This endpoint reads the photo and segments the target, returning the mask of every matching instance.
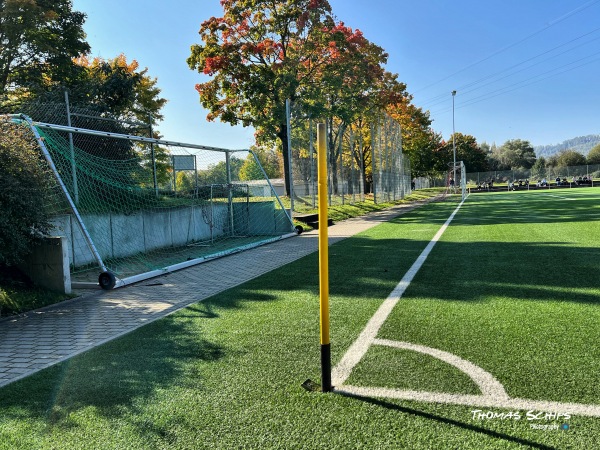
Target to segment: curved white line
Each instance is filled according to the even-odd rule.
[[[489,373],[478,366],[451,353],[437,349],[420,345],[410,343],[380,339],[374,339],[373,344],[414,351],[432,356],[445,362],[459,369],[471,378],[478,386],[484,396],[491,396],[497,399],[508,399],[509,397],[505,391],[502,384]]]

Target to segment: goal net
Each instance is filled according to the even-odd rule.
[[[447,187],[447,193],[454,194],[461,194],[461,200],[464,201],[468,194],[466,175],[466,169],[463,161],[456,161],[455,166],[453,162],[449,163],[450,169],[447,175],[447,180],[449,180]]]
[[[258,180],[237,181],[237,174],[242,163],[248,158],[264,173],[257,158],[249,151],[224,149],[33,122],[24,116],[12,116],[12,123],[31,128],[56,178],[55,200],[51,206],[55,234],[67,237],[71,277],[74,284],[99,281],[102,288],[117,287],[293,235],[293,223],[266,176]]]

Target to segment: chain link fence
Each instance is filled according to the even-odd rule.
[[[509,186],[515,184],[521,186],[565,186],[594,185],[600,183],[600,165],[585,165],[581,166],[574,166],[552,167],[537,169],[520,169],[500,171],[478,172],[467,173],[467,180],[469,187],[482,188],[492,187],[499,184]]]
[[[325,122],[327,126],[327,157],[328,203],[334,205],[352,204],[370,199],[376,203],[391,202],[399,200],[410,194],[412,189],[409,159],[402,153],[402,140],[400,124],[387,115],[373,115],[356,121],[348,125],[333,119],[315,120],[302,114],[299,108],[292,105],[290,115],[291,137],[291,160],[293,187],[294,211],[301,212],[317,208],[317,175],[316,134],[317,122]]]

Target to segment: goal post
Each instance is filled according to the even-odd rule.
[[[460,171],[460,180],[461,200],[463,201],[465,200],[468,194],[467,183],[466,174],[466,170],[465,165],[463,161],[458,161],[457,164],[457,171]]]
[[[235,150],[36,122],[23,115],[5,116],[16,125],[30,128],[56,180],[52,204],[44,205],[51,213],[55,234],[65,236],[67,241],[71,276],[75,288],[98,283],[105,289],[122,286],[297,234],[290,217],[258,160],[247,150]],[[239,168],[246,158],[253,158],[263,176],[256,180],[238,181]]]

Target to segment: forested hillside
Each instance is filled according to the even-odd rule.
[[[553,155],[563,150],[569,149],[574,150],[584,155],[587,155],[591,148],[600,143],[600,134],[596,135],[591,135],[575,137],[575,138],[564,141],[560,144],[539,146],[534,147],[535,152],[538,157],[543,156],[545,157]]]

